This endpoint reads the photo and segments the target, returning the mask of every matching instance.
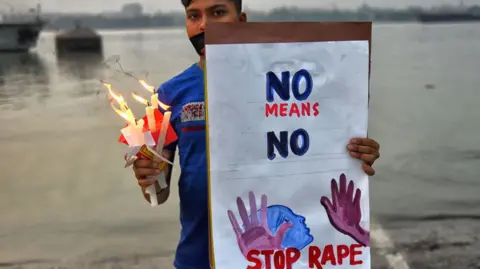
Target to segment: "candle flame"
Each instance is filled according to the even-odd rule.
[[[111,106],[115,112],[131,124],[135,124],[135,118],[131,110],[129,109],[127,104],[122,95],[114,91],[111,84],[107,83],[103,83],[104,85],[108,90],[109,94],[111,98],[110,100]],[[119,105],[121,109],[116,108],[114,104],[113,105],[113,101],[114,101],[119,104]]]
[[[138,80],[139,83],[147,90],[151,93],[153,94],[155,90],[155,87],[154,87],[150,85],[144,80]]]
[[[144,98],[134,93],[132,93],[132,97],[137,101],[147,106],[149,106],[149,102]]]
[[[154,87],[150,85],[144,80],[138,80],[138,81],[144,88],[150,92],[150,93],[155,94],[155,87]],[[161,108],[166,111],[167,110],[171,107],[159,101],[158,102],[158,103]],[[137,100],[138,100],[135,96],[133,97]],[[158,98],[157,99],[158,101]]]
[[[159,106],[165,111],[169,110],[170,108],[171,107],[159,101],[158,102]]]
[[[117,93],[112,89],[112,85],[107,83],[103,83],[104,85],[108,90],[110,97],[111,97],[120,105],[126,105],[126,103],[122,95]]]
[[[111,103],[111,106],[116,113],[127,121],[130,122],[134,122],[135,120],[134,118],[130,117],[131,116],[127,113],[123,112],[119,109],[115,107],[113,103]]]

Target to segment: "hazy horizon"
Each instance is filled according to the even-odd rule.
[[[41,3],[43,12],[64,12],[68,13],[77,12],[92,12],[96,13],[101,12],[116,11],[120,10],[123,4],[134,2],[141,3],[144,7],[145,12],[167,11],[180,11],[183,9],[180,0],[140,0],[136,1],[124,0],[117,1],[111,0],[100,1],[96,0],[85,0],[81,1],[75,0],[13,0],[11,1],[0,1],[5,7],[14,6],[20,8],[25,8],[34,7],[37,3]],[[344,0],[340,3],[334,0],[296,0],[293,5],[291,0],[244,0],[244,4],[248,9],[257,10],[268,10],[276,7],[285,6],[293,6],[301,8],[331,8],[335,6],[339,8],[355,8],[365,3],[371,6],[381,7],[404,8],[410,6],[418,6],[427,7],[445,5],[457,5],[462,2],[466,5],[480,5],[480,0],[422,0],[422,4],[419,4],[417,0],[390,1],[386,0]]]

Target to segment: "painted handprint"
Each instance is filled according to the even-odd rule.
[[[370,235],[369,231],[364,229],[360,226],[361,216],[360,200],[361,198],[361,189],[356,189],[354,197],[354,182],[350,181],[347,188],[347,180],[345,174],[340,174],[340,187],[339,189],[335,179],[332,179],[331,183],[332,201],[330,201],[327,197],[323,196],[321,199],[321,203],[326,211],[331,224],[340,232],[349,236],[359,243],[366,247],[370,245]]]
[[[244,202],[240,197],[237,197],[237,205],[239,213],[245,228],[241,229],[232,210],[228,210],[228,216],[232,225],[241,252],[245,258],[250,250],[270,250],[281,249],[282,240],[285,234],[292,224],[288,222],[282,224],[274,235],[270,231],[267,221],[267,195],[261,195],[260,220],[256,214],[251,214],[251,220],[249,219]],[[249,192],[250,212],[257,212],[256,200],[253,192]]]

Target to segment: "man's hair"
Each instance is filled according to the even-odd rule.
[[[242,11],[242,0],[229,0],[227,1],[233,2],[236,8],[239,13]],[[191,4],[192,0],[181,0],[181,1],[185,8],[186,8]]]

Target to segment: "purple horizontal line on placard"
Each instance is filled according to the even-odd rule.
[[[253,177],[248,177],[224,178],[227,179],[236,180],[247,179],[251,179],[270,178],[287,177],[291,176],[304,175],[323,174],[333,172],[346,172],[346,169],[332,169],[328,170],[322,171],[317,171],[301,173],[286,174],[272,175],[268,175]]]

